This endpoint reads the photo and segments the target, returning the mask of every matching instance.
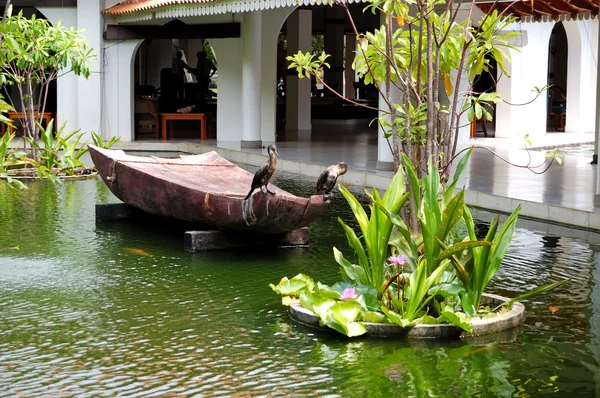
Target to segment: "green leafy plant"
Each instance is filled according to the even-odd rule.
[[[295,297],[303,307],[319,315],[320,323],[350,337],[366,333],[364,322],[394,323],[402,327],[410,327],[420,324],[450,323],[468,332],[472,331],[471,323],[474,318],[496,316],[496,310],[503,311],[500,306],[491,312],[482,306],[482,296],[489,282],[498,271],[514,233],[519,207],[500,227],[498,218],[493,220],[485,239],[477,240],[473,217],[464,202],[464,190],[455,193],[459,178],[472,152],[468,151],[458,163],[450,184],[442,189],[438,173],[433,170],[433,162],[428,162],[429,172],[423,179],[419,179],[408,158],[404,158],[406,172],[413,191],[404,192],[403,168],[397,172],[382,199],[375,189],[368,196],[370,200],[370,218],[357,200],[345,187],[339,186],[358,222],[361,238],[347,224],[340,220],[350,246],[357,255],[357,264],[352,263],[335,247],[334,256],[341,269],[343,280],[330,287],[301,274],[289,280],[285,278],[277,285],[270,285],[275,292],[284,295],[283,303],[289,305]],[[416,216],[423,234],[412,233],[399,215],[409,196],[418,206],[419,212]],[[548,291],[561,285],[564,280],[532,290],[518,297],[525,298]],[[512,300],[505,304],[512,305]]]
[[[98,133],[92,131],[92,133],[91,133],[94,145],[100,148],[108,149],[110,148],[116,143],[120,140],[120,137],[115,136],[111,137],[108,141],[104,142]]]
[[[18,163],[19,162],[18,158],[19,154],[15,150],[11,149],[10,145],[15,136],[15,133],[9,134],[8,133],[3,135],[0,139],[0,176],[10,187],[25,189],[26,187],[21,181],[14,179],[10,176],[7,173],[9,167]]]
[[[65,28],[59,22],[53,26],[45,19],[36,18],[35,14],[29,18],[24,17],[21,10],[17,15],[12,15],[12,6],[9,6],[0,27],[0,86],[15,85],[19,94],[16,98],[8,97],[14,109],[17,101],[21,102],[19,107],[23,115],[23,124],[25,136],[32,140],[37,138],[45,107],[50,82],[58,77],[59,72],[66,70],[87,78],[91,73],[91,67],[89,63],[93,56],[81,31]],[[36,158],[35,148],[31,148],[33,157]]]
[[[338,249],[334,247],[334,256],[341,268],[342,274],[347,278],[363,284],[367,284],[378,290],[381,297],[384,278],[385,259],[389,253],[389,241],[393,226],[389,218],[385,215],[385,211],[397,214],[411,193],[406,193],[403,174],[401,171],[396,173],[382,199],[374,188],[370,197],[373,203],[370,207],[370,218],[366,213],[356,198],[343,185],[338,188],[347,201],[358,223],[362,237],[362,241],[352,229],[342,220],[338,219],[346,234],[349,245],[354,249],[358,259],[358,266],[349,262]],[[374,204],[379,202],[379,206]]]
[[[65,122],[54,135],[54,120],[51,120],[45,128],[41,124],[37,124],[40,131],[41,144],[28,137],[23,137],[27,140],[38,155],[37,159],[26,157],[22,157],[30,164],[35,167],[40,178],[47,178],[54,182],[60,182],[59,174],[69,175],[73,175],[76,169],[85,168],[85,164],[80,160],[81,156],[88,151],[87,146],[81,144],[78,149],[79,142],[84,134],[77,130],[64,134]]]

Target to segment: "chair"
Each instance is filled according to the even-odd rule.
[[[136,98],[135,100],[136,104],[135,121],[135,135],[137,139],[139,134],[143,134],[154,133],[157,140],[161,136],[160,127],[160,116],[157,110],[156,103],[156,99]],[[137,112],[139,108],[140,112]]]
[[[548,89],[547,114],[547,119],[551,119],[553,122],[553,126],[555,131],[564,131],[565,127],[566,111],[566,96],[564,90],[563,90],[556,86],[553,86]]]

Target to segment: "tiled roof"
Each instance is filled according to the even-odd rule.
[[[523,19],[536,21],[543,20],[553,20],[567,18],[576,18],[581,14],[588,14],[592,16],[597,16],[599,7],[599,0],[522,0],[514,2],[499,2],[494,5],[493,3],[483,3],[477,4],[480,9],[486,13],[496,9],[500,12],[505,11],[505,13],[512,14]]]
[[[200,0],[127,0],[105,10],[104,14],[116,17],[139,14],[148,14],[154,10],[166,12],[174,7],[180,6],[187,7],[192,7],[196,10],[188,10],[185,15],[210,13],[251,11],[285,6],[322,4],[323,0],[243,0],[238,1]],[[551,20],[570,18],[580,18],[584,15],[597,16],[599,7],[599,0],[529,0],[490,2],[480,2],[479,0],[476,5],[484,12],[489,12],[496,8],[499,12],[514,15],[528,21]],[[214,10],[209,12],[205,11],[203,7],[208,7]],[[167,15],[174,17],[179,15],[168,13]],[[358,2],[362,0],[349,0],[349,2]]]
[[[143,11],[147,11],[166,6],[185,4],[203,4],[216,2],[218,0],[127,0],[103,11],[104,14],[109,15],[123,15]]]

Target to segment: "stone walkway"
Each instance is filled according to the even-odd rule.
[[[521,217],[600,231],[600,208],[594,208],[597,166],[590,164],[589,144],[585,153],[577,153],[582,144],[593,143],[594,134],[549,133],[539,142],[533,142],[533,149],[528,152],[522,149],[522,143],[513,143],[501,138],[477,138],[470,141],[472,145],[485,146],[515,165],[538,165],[544,162],[544,148],[566,147],[563,165],[554,164],[546,173],[536,174],[521,167],[512,166],[484,149],[475,150],[462,177],[465,186],[467,203],[484,209],[509,213],[520,203],[522,207]],[[344,161],[349,165],[349,172],[340,179],[341,183],[386,189],[394,173],[376,170],[377,156],[377,132],[367,128],[337,129],[333,126],[327,126],[321,130],[315,129],[309,137],[286,137],[287,141],[277,142],[279,155],[278,170],[305,175],[316,179],[326,166]],[[266,157],[266,149],[241,149],[238,143],[217,143],[215,139],[202,142],[198,139],[176,139],[167,141],[144,140],[129,143],[120,141],[114,148],[135,151],[180,151],[190,153],[200,153],[215,150],[231,161],[257,166],[264,164]],[[568,148],[576,144],[578,148]]]
[[[536,174],[521,167],[512,166],[484,149],[477,149],[473,153],[462,179],[467,190],[466,203],[485,209],[509,213],[520,203],[522,207],[521,217],[569,225],[585,229],[600,230],[600,208],[593,207],[597,166],[589,164],[592,158],[566,154],[562,165],[554,164],[546,173]],[[334,128],[330,127],[323,131],[315,130],[310,138],[296,137],[277,144],[279,154],[278,169],[316,178],[326,166],[342,161],[348,163],[349,171],[339,182],[385,189],[393,174],[376,170],[377,154],[377,136],[372,130],[366,129],[336,133]],[[507,139],[479,138],[471,140],[472,145],[488,147],[508,161],[516,165],[541,165],[544,161],[544,148],[564,147],[593,142],[594,134],[549,133],[541,142],[533,142],[533,149],[528,152],[522,149],[521,143],[511,144]],[[211,140],[202,143],[198,140],[187,139],[163,142],[155,141],[141,141],[130,143],[119,143],[118,147],[126,150],[175,151],[198,153],[215,150],[231,161],[258,166],[265,162],[266,149],[241,149],[239,144],[221,143]]]

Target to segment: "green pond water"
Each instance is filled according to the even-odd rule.
[[[556,227],[553,234],[535,232],[537,223],[519,228],[501,271],[492,282],[490,292],[514,296],[521,290],[569,277],[572,281],[549,294],[527,301],[527,324],[511,333],[465,341],[445,342],[350,339],[335,334],[311,330],[294,324],[268,284],[302,272],[331,284],[338,280],[338,269],[331,253],[334,245],[350,256],[337,216],[352,220],[345,202],[339,193],[325,215],[311,227],[311,244],[309,249],[263,249],[192,253],[183,251],[183,231],[125,221],[96,223],[95,204],[117,201],[99,179],[55,185],[31,182],[27,191],[15,191],[0,185],[0,396],[66,396],[89,397],[116,396],[351,396],[374,397],[407,396],[540,396],[545,395],[589,397],[599,396],[600,274],[597,268],[600,236]],[[274,183],[297,194],[309,194],[315,182],[292,174],[276,173]],[[488,221],[491,215],[480,213],[481,220]]]

